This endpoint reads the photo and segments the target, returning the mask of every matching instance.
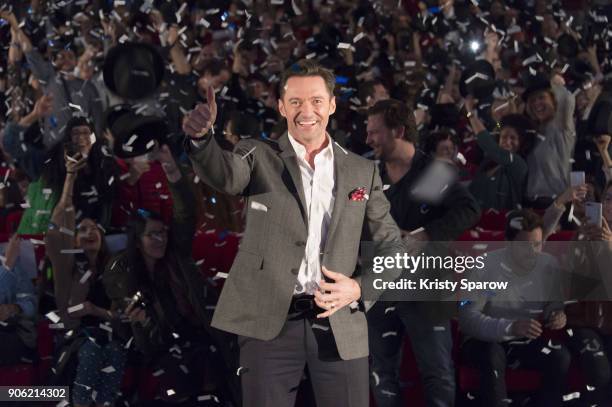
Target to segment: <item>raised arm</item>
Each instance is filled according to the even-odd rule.
[[[165,145],[160,148],[157,158],[161,164],[168,180],[168,185],[172,196],[173,208],[173,212],[171,230],[176,249],[188,256],[191,255],[191,242],[196,229],[196,213],[195,196],[188,180],[182,173],[180,169],[176,163],[168,146]]]
[[[78,171],[86,165],[87,159],[78,154],[74,158],[66,156],[66,168],[67,172],[61,196],[53,211],[49,228],[45,236],[46,254],[50,258],[54,272],[54,289],[58,308],[61,313],[66,313],[69,304],[74,258],[73,254],[62,253],[62,251],[73,249],[75,244],[74,240],[75,226],[75,209],[73,205],[73,191]]]
[[[233,152],[223,151],[210,133],[216,119],[217,107],[213,88],[209,86],[207,90],[207,103],[198,105],[184,118],[183,129],[189,138],[186,143],[186,150],[196,173],[205,183],[218,190],[233,195],[239,194],[246,188],[250,181],[250,176],[254,160],[252,142],[246,141],[240,141]]]

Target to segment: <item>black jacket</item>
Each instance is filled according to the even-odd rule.
[[[385,193],[391,205],[391,214],[401,230],[410,231],[423,227],[427,233],[431,241],[449,241],[457,239],[462,233],[475,225],[480,220],[480,208],[476,200],[467,189],[457,182],[449,186],[441,196],[442,200],[439,204],[433,205],[417,200],[411,194],[412,189],[416,184],[432,160],[428,155],[421,150],[417,149],[410,170],[396,184],[391,184],[387,175],[384,163],[380,163],[380,172],[384,185],[389,185]]]

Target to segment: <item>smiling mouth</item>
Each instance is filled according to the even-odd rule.
[[[299,127],[308,129],[314,127],[317,123],[317,121],[315,120],[308,120],[310,121],[303,120],[300,120],[296,121],[296,123]]]

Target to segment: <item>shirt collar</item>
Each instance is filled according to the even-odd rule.
[[[300,159],[305,160],[306,149],[303,145],[293,138],[288,131],[288,138],[296,154]],[[333,149],[332,145],[333,141],[330,136],[326,132],[326,137],[328,141],[327,146],[317,154],[317,156],[321,155],[326,158],[333,159]]]

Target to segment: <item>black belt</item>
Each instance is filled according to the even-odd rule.
[[[296,316],[299,318],[308,318],[313,317],[317,314],[324,312],[325,311],[316,305],[313,295],[299,295],[293,297],[291,301],[288,313],[290,318],[295,318]]]

